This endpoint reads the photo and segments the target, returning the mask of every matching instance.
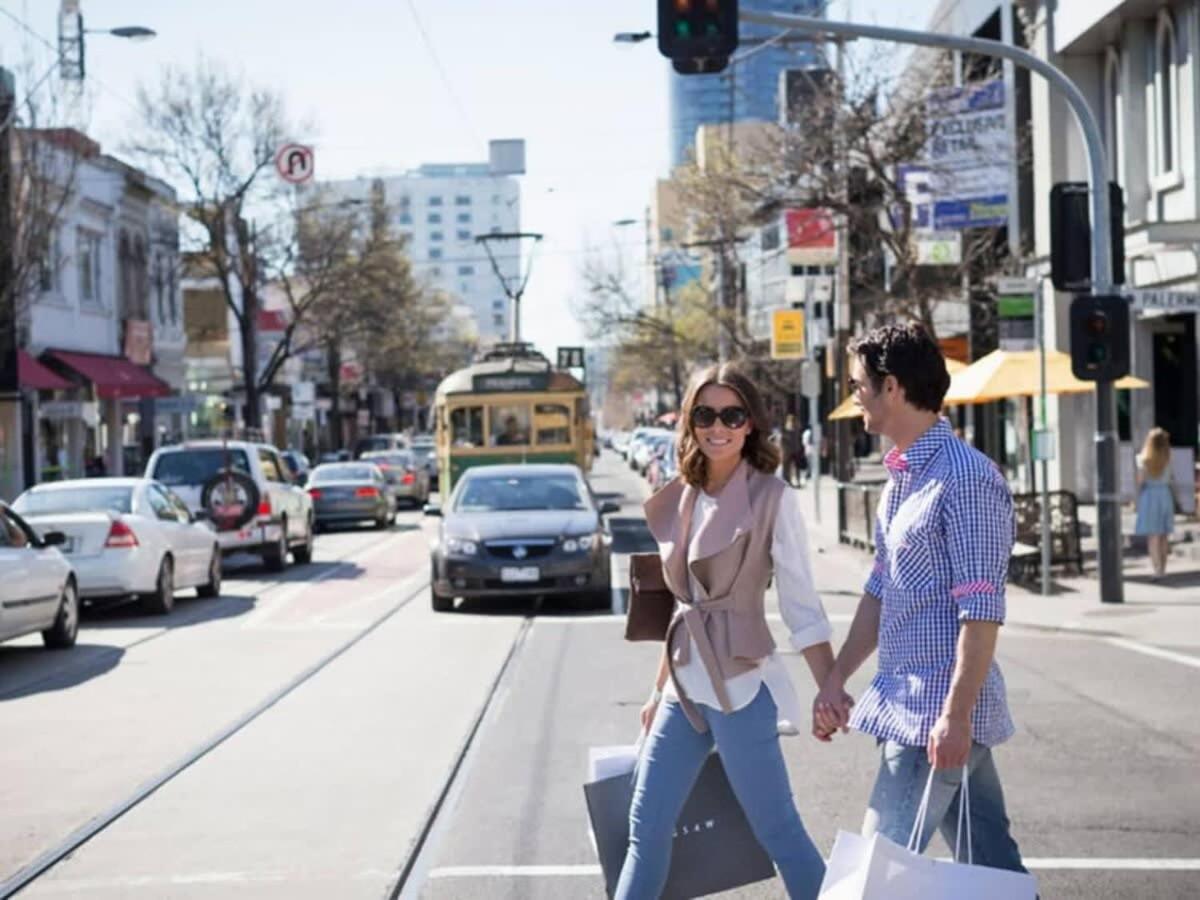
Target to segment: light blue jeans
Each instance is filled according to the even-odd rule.
[[[749,705],[729,714],[697,704],[711,730],[703,734],[695,731],[677,701],[665,701],[659,706],[639,764],[631,809],[629,849],[615,893],[616,900],[657,900],[668,877],[674,830],[677,819],[714,741],[733,790],[755,834],[776,865],[792,900],[816,900],[825,870],[825,863],[806,831],[795,806],[777,732],[777,708],[765,685]]]
[[[891,741],[882,742],[882,759],[863,826],[864,837],[878,832],[901,846],[908,844],[930,770],[926,747],[907,746]],[[1001,784],[990,748],[974,742],[968,762],[973,863],[996,868],[1025,872],[1018,847],[1011,835]],[[934,778],[924,829],[919,837],[918,852],[924,852],[935,828],[940,830],[952,853],[956,842],[962,773],[961,768],[939,770]],[[967,843],[964,835],[960,850],[964,861]]]

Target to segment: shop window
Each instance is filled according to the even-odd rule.
[[[1179,47],[1177,34],[1172,16],[1168,11],[1164,10],[1159,13],[1155,47],[1155,79],[1154,100],[1155,130],[1157,171],[1159,175],[1170,175],[1175,173],[1177,165],[1179,79],[1178,74]]]
[[[571,411],[568,406],[559,404],[536,404],[535,411],[536,443],[540,445],[555,445],[570,444],[570,433]]]
[[[454,408],[450,414],[450,421],[451,441],[453,446],[470,448],[484,446],[483,437],[483,408],[478,406]]]
[[[491,407],[490,413],[490,446],[524,446],[530,444],[530,407],[526,403]]]
[[[77,252],[80,296],[83,301],[95,305],[103,305],[102,288],[102,237],[99,233],[80,228],[77,233]]]

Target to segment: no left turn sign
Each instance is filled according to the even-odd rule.
[[[314,153],[312,147],[291,143],[280,148],[275,157],[275,166],[281,178],[290,183],[297,184],[310,180],[314,174]]]

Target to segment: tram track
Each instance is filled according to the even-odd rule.
[[[88,821],[0,882],[0,900],[6,900],[33,884],[66,858],[87,844],[146,800],[233,737],[249,727],[280,702],[291,695],[378,629],[425,592],[428,586],[428,578],[421,578],[411,585],[396,602],[348,639],[281,685],[236,719],[197,744],[193,748],[150,779],[141,784],[125,797]]]

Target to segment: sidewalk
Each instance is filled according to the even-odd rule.
[[[1142,642],[1188,654],[1200,653],[1200,555],[1192,552],[1200,546],[1195,540],[1174,543],[1166,577],[1158,584],[1150,580],[1151,569],[1144,551],[1126,550],[1124,604],[1101,604],[1094,553],[1082,577],[1056,572],[1050,596],[1010,583],[1007,590],[1008,624],[1042,630],[1059,630]],[[832,592],[835,597],[861,592],[870,563],[869,553],[838,543],[836,486],[832,478],[821,478],[820,521],[815,519],[811,484],[800,488],[812,545],[815,574],[823,596]],[[1085,551],[1094,549],[1094,540],[1084,539]],[[1176,531],[1187,534],[1197,527],[1194,523],[1187,523],[1190,527]]]

